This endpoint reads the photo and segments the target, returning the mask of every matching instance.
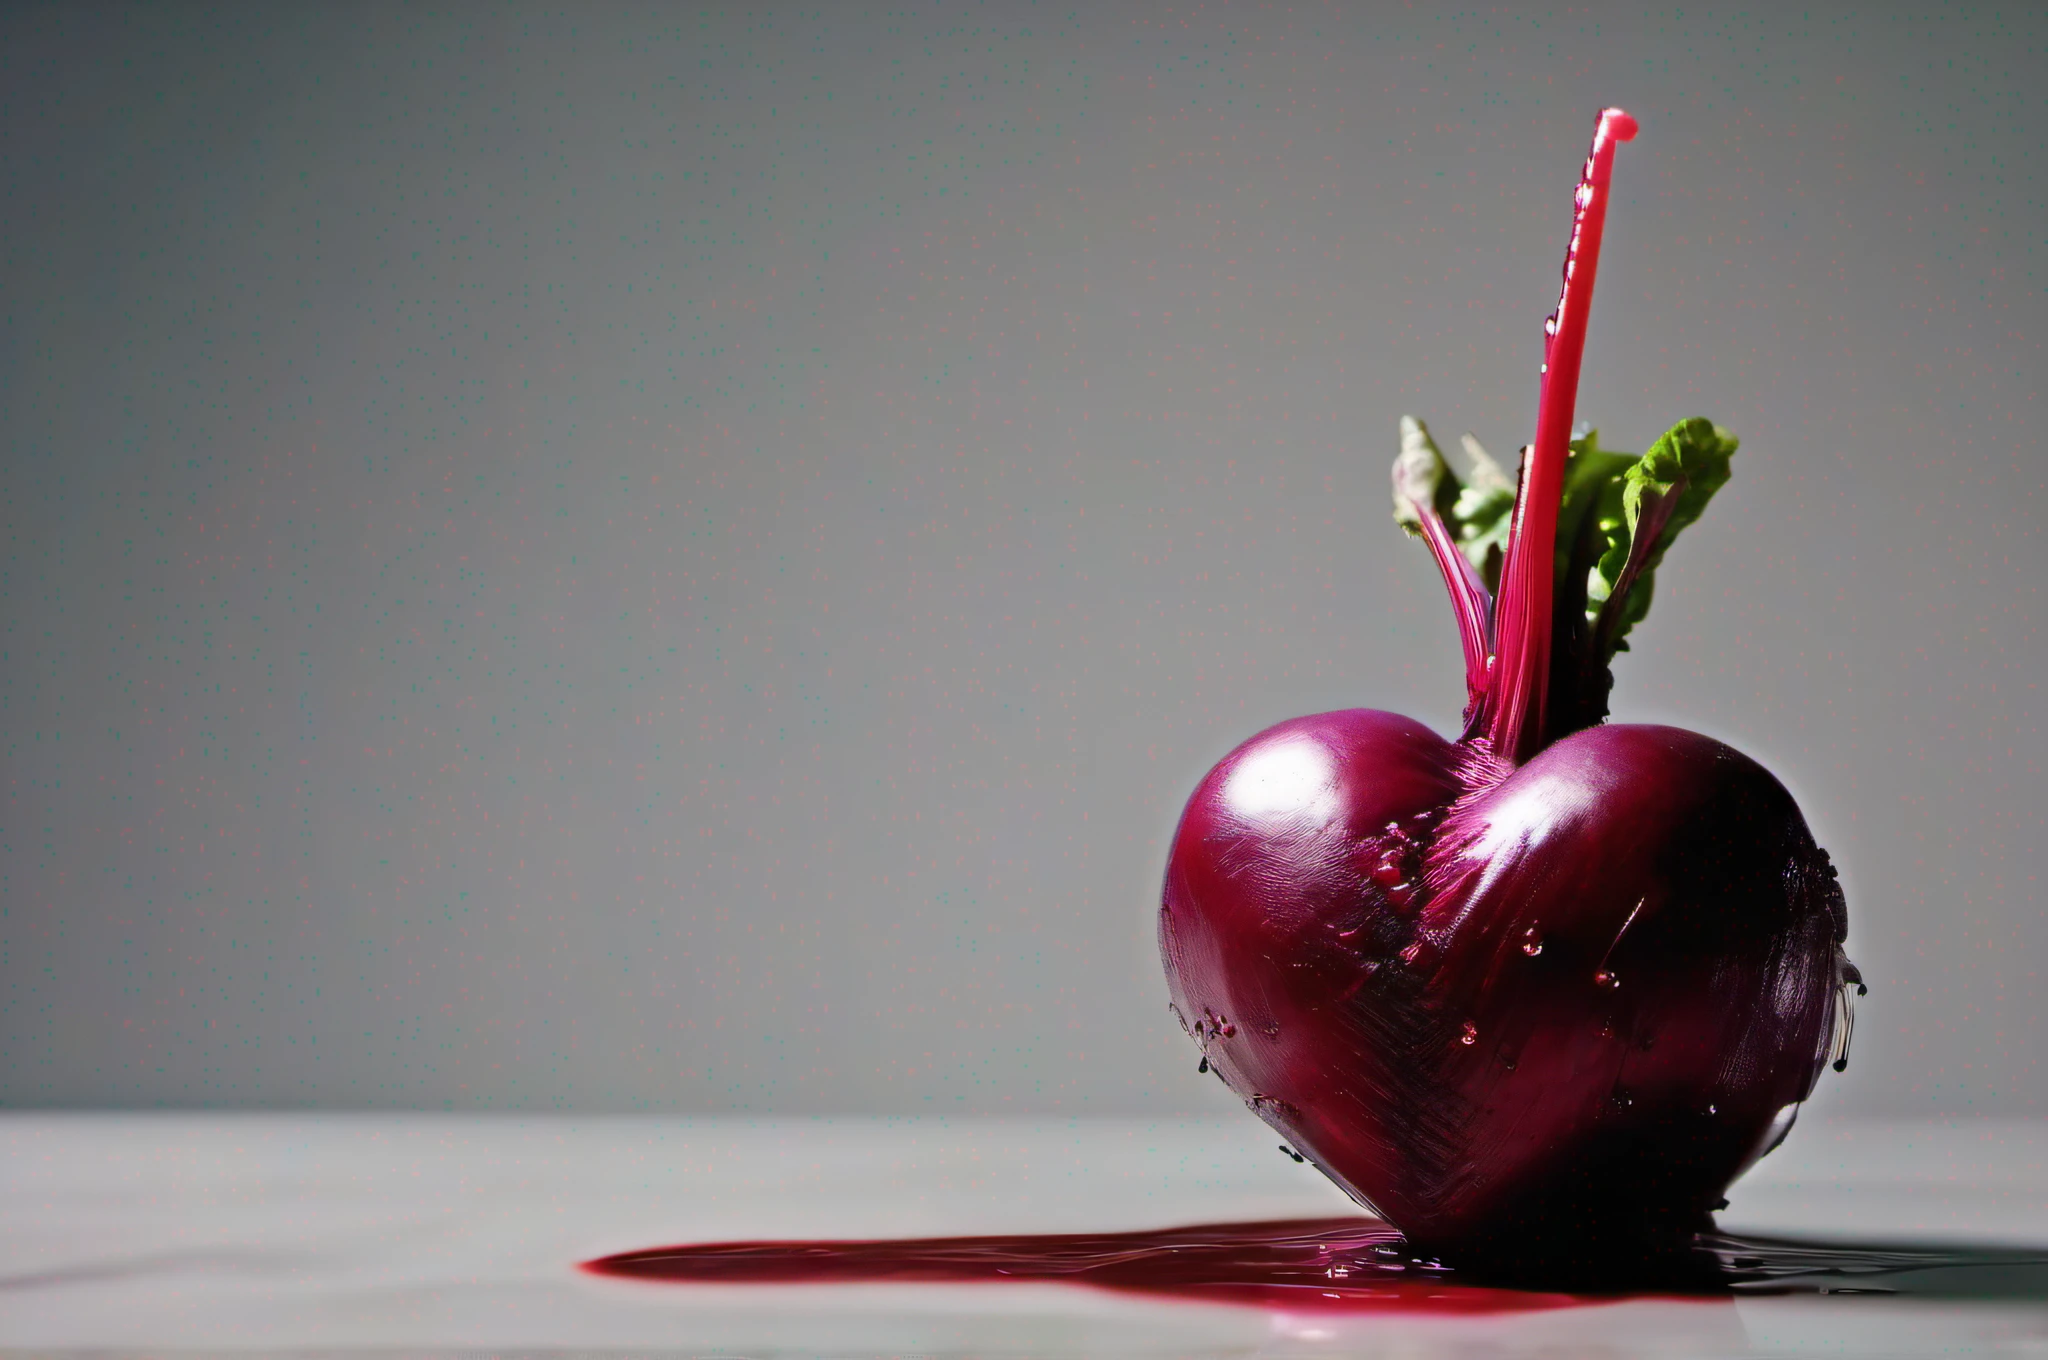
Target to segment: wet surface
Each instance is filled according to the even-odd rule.
[[[2048,1217],[2048,1121],[1802,1121],[1787,1143],[1732,1189],[1725,1236],[1701,1243],[1716,1278],[1678,1293],[1516,1289],[1438,1269],[1351,1207],[1315,1169],[1280,1153],[1265,1126],[1235,1110],[1215,1119],[796,1119],[338,1114],[0,1114],[0,1352],[30,1354],[668,1354],[737,1356],[1149,1357],[1218,1360],[1276,1357],[1610,1357],[2048,1355],[2039,1246]]]

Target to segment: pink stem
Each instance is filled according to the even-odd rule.
[[[1575,223],[1565,262],[1560,303],[1546,324],[1546,350],[1535,439],[1527,461],[1504,561],[1495,623],[1499,649],[1489,695],[1488,741],[1497,755],[1517,763],[1541,748],[1544,737],[1550,655],[1555,538],[1587,323],[1596,275],[1615,146],[1636,136],[1636,121],[1617,108],[1602,111],[1577,193]]]
[[[1447,525],[1431,504],[1417,503],[1416,512],[1424,537],[1444,578],[1458,624],[1465,662],[1468,696],[1465,716],[1468,727],[1482,704],[1487,686],[1487,660],[1492,650],[1491,623],[1492,599],[1478,572],[1458,549]]]

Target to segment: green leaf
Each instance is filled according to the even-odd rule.
[[[1639,460],[1638,455],[1604,449],[1599,445],[1598,430],[1591,430],[1571,443],[1558,517],[1555,544],[1555,579],[1563,587],[1571,559],[1590,518],[1593,522],[1592,532],[1600,535],[1609,519],[1620,523],[1623,477]],[[1604,545],[1605,539],[1595,539],[1595,550]]]
[[[1399,422],[1401,444],[1392,472],[1392,489],[1395,521],[1411,536],[1422,535],[1423,506],[1431,506],[1449,522],[1451,505],[1459,493],[1460,483],[1443,458],[1425,424],[1415,417],[1403,415]]]
[[[1512,524],[1516,485],[1469,432],[1461,437],[1461,444],[1472,465],[1469,481],[1453,502],[1450,519],[1460,551],[1477,570],[1490,591],[1498,591],[1500,570]]]
[[[1394,467],[1395,521],[1413,536],[1421,532],[1418,506],[1425,501],[1434,506],[1463,557],[1472,564],[1489,590],[1497,590],[1501,562],[1512,521],[1515,485],[1471,434],[1462,435],[1462,446],[1473,467],[1463,481],[1450,469],[1422,420],[1403,415],[1400,422],[1401,450]]]
[[[1626,634],[1647,615],[1652,596],[1655,572],[1678,533],[1698,519],[1708,501],[1730,478],[1732,456],[1740,443],[1733,434],[1703,418],[1692,418],[1675,425],[1645,453],[1589,491],[1587,506],[1600,555],[1587,577],[1585,609],[1598,662],[1605,666],[1618,651],[1627,650]],[[1561,524],[1560,543],[1566,542]]]
[[[1479,572],[1489,590],[1498,592],[1501,567],[1511,527],[1514,496],[1512,488],[1473,486],[1464,487],[1453,506],[1452,519],[1459,549]]]
[[[1709,421],[1695,417],[1678,423],[1641,456],[1601,447],[1597,430],[1571,441],[1555,539],[1555,599],[1559,608],[1584,610],[1588,662],[1604,669],[1618,651],[1627,650],[1626,634],[1648,614],[1656,569],[1677,534],[1697,519],[1713,494],[1726,484],[1738,439]],[[1420,533],[1421,506],[1434,507],[1458,548],[1491,591],[1498,591],[1501,565],[1513,520],[1516,484],[1469,434],[1461,441],[1473,467],[1463,481],[1448,465],[1423,422],[1405,415],[1401,420],[1401,450],[1393,471],[1395,519],[1412,534]],[[1573,578],[1573,562],[1590,563],[1582,582]]]

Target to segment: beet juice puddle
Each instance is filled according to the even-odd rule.
[[[1600,1268],[1594,1278],[1508,1281],[1470,1277],[1413,1252],[1391,1226],[1367,1217],[1342,1217],[1201,1225],[1134,1232],[853,1240],[723,1242],[659,1247],[615,1254],[582,1263],[581,1270],[604,1277],[673,1284],[1066,1283],[1132,1294],[1284,1311],[1389,1312],[1470,1315],[1553,1309],[1642,1298],[1819,1295],[1916,1296],[1929,1299],[2034,1300],[2048,1298],[2048,1249],[1820,1242],[1702,1233],[1687,1254],[1664,1262]]]

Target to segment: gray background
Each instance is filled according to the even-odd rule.
[[[1754,753],[1786,781],[1846,874],[1856,957],[1872,981],[1850,1072],[1823,1085],[1828,1108],[1907,1112],[2042,1111],[2042,451],[2044,20],[2042,8],[1581,9],[953,4],[902,6],[11,6],[0,21],[0,408],[6,454],[0,657],[0,1101],[18,1105],[243,1105],[1018,1113],[1210,1110],[1228,1104],[1170,1021],[1149,932],[1167,833],[1201,771],[1251,731],[1296,713],[1372,704],[1451,726],[1461,698],[1454,627],[1426,554],[1389,523],[1385,476],[1401,411],[1512,451],[1533,421],[1536,354],[1594,110],[1618,102],[1644,125],[1622,154],[1580,411],[1624,447],[1704,413],[1744,436],[1734,482],[1674,556],[1614,695],[1618,716],[1691,725]]]

